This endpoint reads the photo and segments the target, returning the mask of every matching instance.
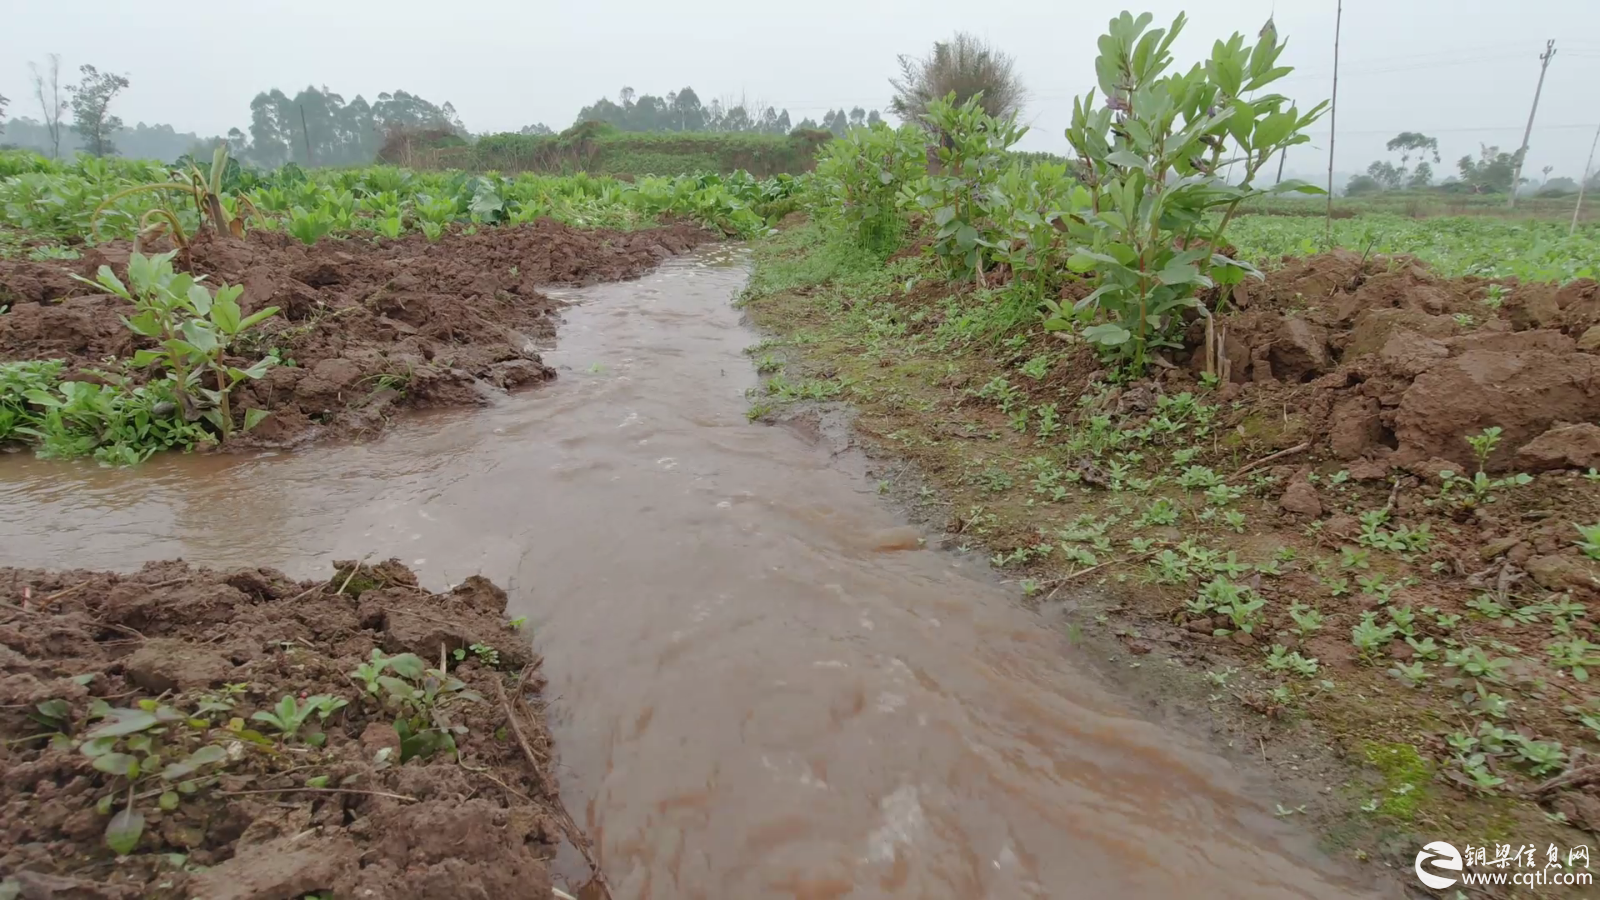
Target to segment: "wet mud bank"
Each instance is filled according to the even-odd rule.
[[[260,380],[244,382],[233,393],[234,410],[258,409],[269,413],[249,434],[241,434],[233,446],[293,446],[319,435],[349,437],[374,435],[400,410],[484,405],[508,390],[541,383],[555,376],[538,352],[553,340],[559,305],[542,288],[631,279],[717,236],[687,223],[627,232],[576,229],[546,218],[527,225],[448,234],[434,243],[414,234],[396,241],[324,240],[309,247],[280,232],[252,231],[243,240],[204,234],[174,260],[179,269],[244,288],[239,302],[245,315],[270,306],[281,312],[240,338],[230,364],[245,367],[268,355],[276,362]],[[0,355],[8,359],[63,359],[80,380],[97,380],[109,357],[128,359],[148,344],[122,322],[132,307],[72,277],[92,278],[103,264],[126,281],[129,245],[114,242],[88,250],[79,261],[0,260],[0,304],[10,306],[0,318]],[[149,373],[130,372],[136,381]]]

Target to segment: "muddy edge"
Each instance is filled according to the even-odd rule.
[[[1187,592],[1142,582],[1146,556],[1101,553],[1096,572],[1042,558],[991,572],[1064,632],[1101,678],[1156,721],[1195,736],[1240,768],[1261,804],[1313,829],[1326,851],[1416,890],[1409,872],[1416,849],[1429,839],[1473,843],[1593,844],[1600,803],[1582,782],[1535,793],[1553,773],[1490,760],[1508,786],[1491,797],[1463,787],[1442,736],[1488,716],[1439,687],[1428,693],[1401,688],[1390,667],[1422,662],[1442,682],[1454,673],[1396,636],[1370,658],[1358,655],[1350,640],[1352,623],[1401,605],[1467,623],[1454,635],[1426,620],[1412,634],[1515,652],[1506,680],[1488,682],[1528,711],[1507,725],[1527,737],[1563,742],[1569,768],[1582,773],[1593,738],[1579,727],[1571,704],[1593,700],[1588,684],[1543,667],[1551,629],[1593,636],[1586,614],[1566,619],[1531,601],[1594,601],[1594,566],[1571,546],[1571,523],[1600,519],[1600,492],[1580,472],[1600,459],[1600,428],[1567,425],[1599,416],[1600,301],[1590,280],[1562,287],[1439,278],[1409,260],[1372,260],[1338,253],[1284,263],[1265,283],[1237,293],[1228,317],[1231,380],[1209,388],[1197,378],[1202,359],[1186,350],[1157,382],[1107,388],[1092,354],[1031,338],[1025,347],[937,355],[915,346],[964,308],[960,291],[917,272],[915,260],[893,259],[882,296],[848,295],[823,283],[763,293],[756,284],[743,300],[747,321],[768,337],[751,352],[772,375],[768,394],[752,396],[752,416],[789,427],[840,452],[856,447],[868,455],[861,474],[947,551],[1006,557],[1114,495],[1099,485],[1052,516],[1028,499],[1034,441],[1021,439],[984,389],[998,375],[1020,388],[1021,402],[1060,400],[1065,437],[1078,425],[1072,403],[1095,391],[1092,411],[1138,426],[1158,412],[1156,400],[1188,391],[1220,407],[1219,424],[1236,435],[1194,458],[1224,475],[1262,460],[1239,507],[1250,515],[1247,536],[1212,527],[1207,535],[1253,561],[1277,545],[1301,551],[1264,589],[1278,611],[1252,635],[1220,633],[1228,621],[1185,613]],[[1314,556],[1366,549],[1357,515],[1387,505],[1391,526],[1431,524],[1434,547],[1392,562],[1368,549],[1394,596],[1374,599],[1351,585],[1330,597],[1327,585],[1370,573],[1310,567]],[[1470,509],[1440,500],[1442,471],[1473,472],[1476,452],[1462,438],[1493,424],[1504,434],[1485,461],[1496,500]],[[1547,611],[1542,628],[1487,619],[1472,602],[1510,583],[1504,607]],[[1297,682],[1262,668],[1269,645],[1321,659],[1316,678]],[[1302,598],[1327,615],[1319,634],[1297,634],[1281,609]],[[783,400],[815,382],[839,382],[849,403]],[[1056,361],[1038,381],[1018,375],[1022,361],[1054,353]],[[1104,479],[1103,462],[1079,463],[1069,490]],[[757,268],[793,251],[781,234],[757,252]],[[865,321],[892,323],[905,331],[867,346]],[[1181,534],[1170,528],[1145,532],[1159,550]],[[1288,704],[1272,691],[1286,683],[1295,694]],[[1192,349],[1205,338],[1200,324],[1186,343]],[[999,496],[973,482],[1005,484]],[[1483,365],[1510,369],[1484,378]]]

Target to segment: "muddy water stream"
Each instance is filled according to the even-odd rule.
[[[511,589],[514,612],[526,614],[546,663],[565,801],[595,839],[617,898],[1144,898],[1341,897],[1362,895],[1257,805],[1243,799],[1230,769],[1186,740],[1135,717],[1080,670],[1075,649],[985,576],[951,556],[923,549],[851,465],[791,429],[747,424],[743,391],[757,382],[741,349],[755,339],[729,304],[746,276],[736,251],[720,250],[673,263],[639,281],[573,291],[558,345],[545,358],[562,369],[560,381],[485,409],[407,419],[378,441],[251,458],[166,457],[124,472],[11,457],[0,461],[0,541],[7,565],[124,568],[177,555],[203,565],[271,564],[299,577],[323,576],[333,558],[400,556],[434,588],[479,571]]]

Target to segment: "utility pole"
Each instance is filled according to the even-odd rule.
[[[1595,138],[1591,146],[1591,150],[1583,174],[1571,224],[1569,228],[1569,237],[1574,234],[1579,220],[1579,216],[1595,153],[1596,146],[1600,146],[1600,127],[1597,127]]]
[[[1536,91],[1522,144],[1514,161],[1513,177],[1508,200],[1508,208],[1514,207],[1523,163],[1528,147],[1540,97],[1548,66],[1556,52],[1554,39],[1549,39],[1547,43],[1546,51],[1540,56],[1541,69]]]
[[[302,122],[303,139],[305,144],[307,163],[307,167],[313,167],[314,165],[309,137],[309,131],[306,123],[306,119],[303,104],[297,104]]]
[[[1334,152],[1336,134],[1337,98],[1338,76],[1340,48],[1340,37],[1342,26],[1342,0],[1338,0],[1336,20],[1332,97],[1330,104],[1330,132],[1327,186],[1327,204],[1325,228],[1325,239],[1326,249],[1332,249],[1332,231]]]

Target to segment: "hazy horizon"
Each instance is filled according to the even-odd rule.
[[[479,0],[439,7],[412,2],[316,4],[293,0],[253,4],[248,18],[223,5],[183,4],[177,18],[106,0],[58,0],[50,5],[13,4],[0,44],[0,93],[10,98],[8,118],[40,118],[26,64],[60,52],[63,82],[75,83],[80,63],[127,75],[132,85],[112,107],[130,126],[142,121],[208,136],[249,127],[249,101],[262,90],[326,86],[347,99],[403,89],[437,103],[450,101],[473,133],[512,131],[535,122],[565,129],[583,106],[626,87],[657,95],[691,85],[705,101],[730,95],[788,110],[795,123],[834,108],[886,108],[898,53],[919,54],[958,29],[972,31],[1015,56],[1030,97],[1021,118],[1032,126],[1020,149],[1063,152],[1072,99],[1092,87],[1095,41],[1118,6],[1085,10],[1028,0],[974,7],[947,1],[815,4],[802,16],[764,17],[728,0],[700,0],[669,6],[619,1],[535,9],[533,5]],[[1538,181],[1546,164],[1555,176],[1580,177],[1600,113],[1583,89],[1600,82],[1600,4],[1568,0],[1531,0],[1508,18],[1502,4],[1462,0],[1441,13],[1440,2],[1396,0],[1380,6],[1346,3],[1342,41],[1336,170],[1349,174],[1390,156],[1382,145],[1399,131],[1421,131],[1439,139],[1442,159],[1435,176],[1455,174],[1455,160],[1488,142],[1513,151],[1521,142],[1546,38],[1558,39],[1523,175]],[[1253,37],[1270,14],[1290,43],[1283,60],[1297,69],[1280,87],[1304,108],[1330,97],[1335,0],[1278,4],[1270,0],[1144,3],[1162,25],[1183,9],[1191,20],[1175,48],[1178,63],[1186,67],[1235,30]],[[1312,131],[1312,145],[1292,150],[1287,168],[1304,176],[1327,172],[1327,119]],[[222,35],[215,43],[178,41],[186,34]]]

